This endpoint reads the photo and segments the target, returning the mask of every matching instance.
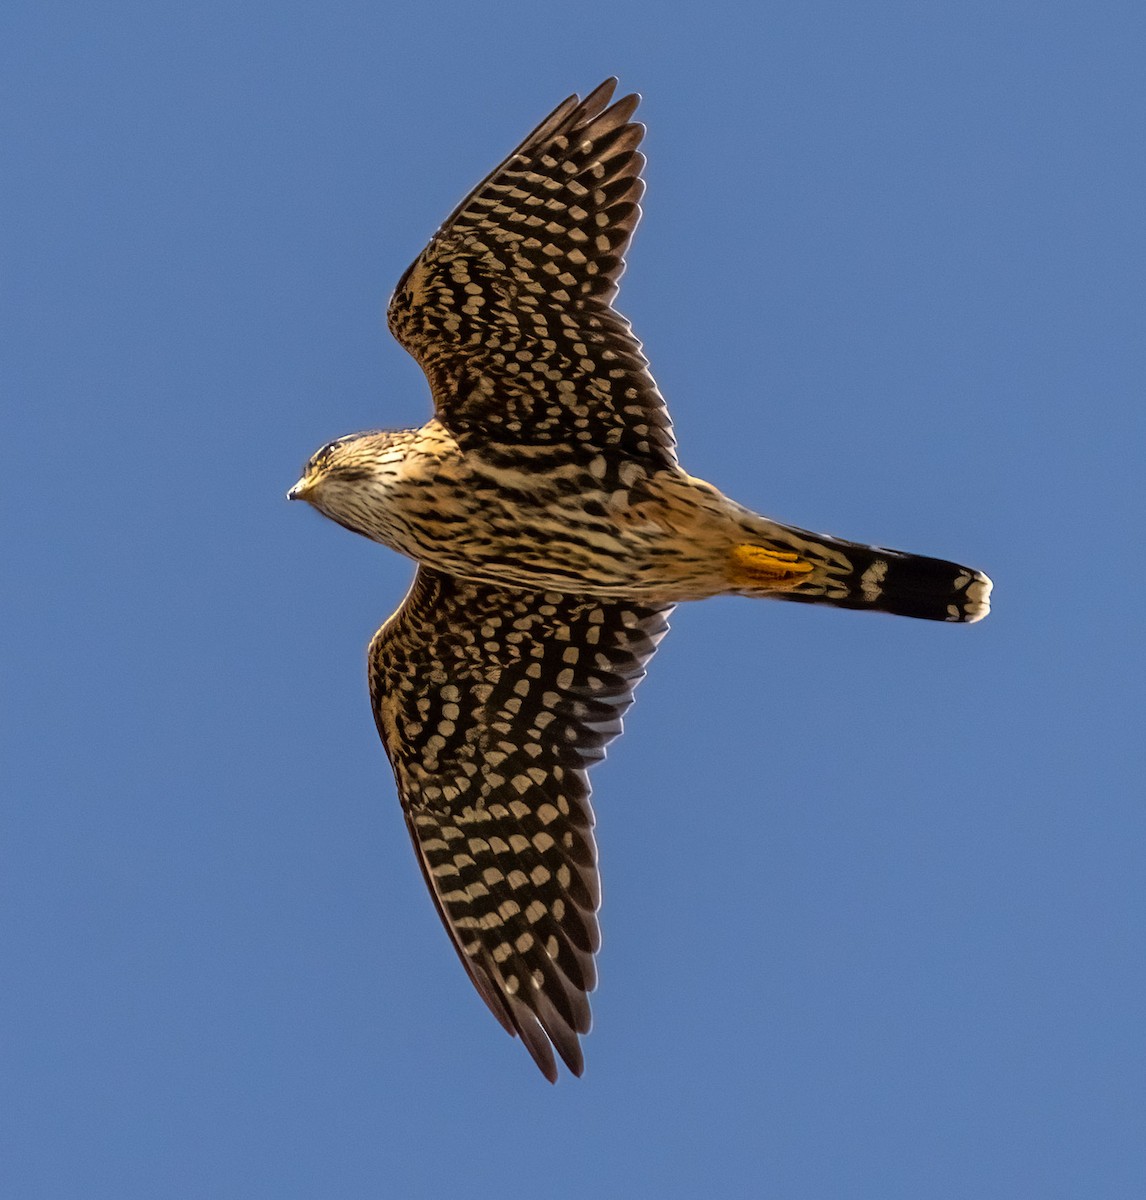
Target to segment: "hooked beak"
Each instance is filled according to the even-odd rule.
[[[287,500],[305,500],[312,491],[314,487],[314,483],[304,478],[298,481],[286,494]]]

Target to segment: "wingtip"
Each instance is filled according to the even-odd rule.
[[[627,123],[636,111],[639,105],[641,98],[638,93],[629,93],[616,101],[608,110],[609,114],[619,123]],[[644,128],[641,124],[640,128],[643,136]]]
[[[609,104],[619,81],[616,76],[611,76],[589,92],[579,106],[584,119],[590,119],[600,114]]]
[[[618,77],[610,76],[585,96],[581,106],[589,117],[598,115],[607,109],[610,114],[614,115],[622,121],[627,121],[642,101],[642,95],[638,92],[631,92],[615,98],[615,93],[619,83]]]
[[[548,1083],[555,1086],[557,1084],[559,1076],[558,1070],[555,1062],[542,1063],[535,1058],[535,1061],[540,1069],[543,1076]]]

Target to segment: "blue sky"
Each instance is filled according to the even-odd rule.
[[[208,4],[9,4],[0,18],[3,237],[4,649],[0,1193],[22,1198],[491,1196],[1138,1197],[1146,1191],[1142,599],[1144,10],[1136,3],[605,4]],[[425,419],[422,376],[381,327],[389,289],[454,202],[563,96],[613,74],[645,97],[648,194],[621,295],[672,409],[686,466],[749,505],[798,525],[970,562],[995,577],[995,613],[980,626],[959,627],[732,599],[680,608],[620,740],[595,776],[606,935],[585,1077],[550,1088],[484,1009],[453,956],[422,886],[366,700],[364,645],[407,588],[410,564],[282,498],[309,452],[335,434]]]

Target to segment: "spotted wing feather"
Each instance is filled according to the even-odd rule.
[[[521,592],[465,581],[421,567],[404,605],[381,628],[370,646],[370,684],[374,711],[421,867],[440,915],[478,992],[508,1032],[519,1034],[545,1076],[556,1080],[553,1046],[572,1072],[580,1075],[583,1063],[578,1036],[591,1026],[587,994],[596,984],[594,957],[600,942],[596,915],[600,894],[587,771],[622,728],[621,717],[664,631],[668,609],[558,594]]]
[[[591,451],[614,450],[658,466],[676,462],[668,412],[628,321],[611,307],[626,249],[640,216],[643,125],[629,121],[640,99],[633,94],[608,107],[616,80],[609,80],[581,101],[570,96],[462,202],[403,276],[389,305],[390,330],[428,373],[438,418],[462,440],[469,434],[482,445],[556,445]]]

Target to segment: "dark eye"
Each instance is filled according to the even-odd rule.
[[[354,434],[345,436],[334,439],[323,446],[312,455],[309,466],[320,470],[328,464],[335,450],[344,443],[353,439]]]

